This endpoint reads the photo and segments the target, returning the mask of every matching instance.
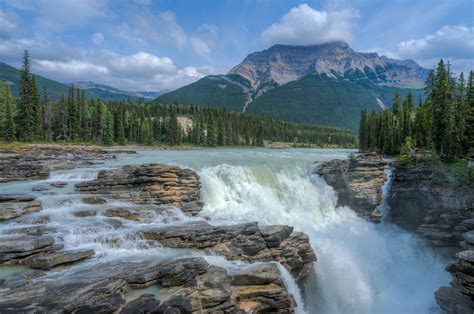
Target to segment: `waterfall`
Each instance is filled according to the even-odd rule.
[[[306,310],[311,313],[432,313],[438,310],[432,294],[437,288],[450,281],[442,262],[421,239],[387,223],[375,225],[360,218],[348,207],[336,207],[337,201],[335,192],[318,175],[308,175],[305,169],[294,166],[276,171],[264,166],[219,164],[201,169],[200,173],[203,185],[203,197],[206,204],[202,215],[209,216],[214,223],[243,221],[258,221],[261,225],[274,224],[284,224],[294,226],[296,230],[303,231],[308,234],[318,259],[315,265],[315,273],[310,275],[306,282],[303,296]],[[385,186],[388,190],[389,179]]]

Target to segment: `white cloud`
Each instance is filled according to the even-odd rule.
[[[104,36],[103,34],[99,32],[100,33],[94,33],[91,37],[92,42],[97,45],[98,45],[102,44],[104,40]]]
[[[350,41],[353,22],[358,16],[358,12],[351,10],[325,11],[319,11],[312,8],[305,3],[293,8],[281,18],[279,22],[273,24],[262,33],[262,39],[265,44],[282,44],[307,45],[320,44],[333,41]]]
[[[422,58],[428,58],[437,57],[444,54],[446,57],[459,58],[473,57],[474,53],[474,26],[444,26],[438,30],[433,34],[428,35],[420,39],[413,39],[399,43],[398,49],[401,56],[406,56]]]
[[[165,11],[158,14],[154,14],[142,12],[136,15],[120,25],[117,34],[122,38],[134,43],[146,46],[152,44],[174,46],[179,49],[190,48],[200,56],[207,57],[211,54],[216,45],[218,38],[218,27],[214,25],[204,24],[197,28],[196,32],[192,34],[188,34],[178,22],[175,15],[172,11]]]
[[[450,60],[453,65],[454,71],[468,71],[474,68],[474,26],[445,26],[436,31],[434,34],[429,34],[422,38],[404,41],[399,43],[398,48],[398,55],[402,58],[408,58],[417,60],[426,67],[432,68],[437,62],[441,58]]]
[[[15,15],[10,13],[7,13],[1,9],[0,10],[0,38],[4,39],[8,39],[12,36],[13,32],[17,29],[18,23],[19,18]]]
[[[147,74],[159,73],[164,74],[172,74],[176,72],[176,67],[172,59],[165,57],[160,57],[144,52],[139,52],[135,54],[126,56],[111,54],[111,57],[108,62],[110,68],[114,70],[114,72],[119,73],[122,75],[134,75],[141,76],[139,75],[147,76]]]
[[[37,71],[48,74],[59,74],[64,76],[71,80],[72,79],[80,79],[86,76],[89,77],[95,77],[109,74],[109,70],[104,66],[86,62],[87,61],[73,60],[66,62],[59,61],[41,60],[34,60],[34,64]]]

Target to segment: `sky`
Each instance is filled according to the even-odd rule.
[[[0,61],[20,68],[22,52],[29,49],[33,72],[64,83],[79,81],[92,81],[126,90],[143,91],[160,91],[171,90],[190,83],[210,74],[224,74],[244,59],[250,53],[268,48],[274,44],[311,45],[340,40],[348,42],[355,51],[374,52],[398,59],[412,59],[431,70],[440,58],[449,59],[455,72],[474,70],[474,0],[468,0],[332,0],[297,1],[259,0],[129,0],[0,0]]]

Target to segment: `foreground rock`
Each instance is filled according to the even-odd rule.
[[[137,263],[120,261],[98,265],[93,270],[87,269],[73,272],[54,274],[46,278],[41,277],[34,280],[24,280],[20,286],[5,282],[6,289],[0,293],[0,312],[42,313],[47,312],[102,313],[138,313],[142,312],[157,313],[254,313],[258,312],[287,313],[294,313],[295,303],[292,295],[288,293],[282,280],[280,272],[275,264],[266,264],[252,265],[231,275],[223,267],[211,266],[202,258],[188,258],[159,263],[153,262],[145,262]],[[142,294],[132,300],[126,301],[126,297],[131,291],[156,285],[160,290],[161,300],[152,294]]]
[[[111,151],[104,150],[93,146],[71,146],[49,145],[24,145],[17,147],[0,149],[0,182],[5,182],[21,180],[30,180],[45,179],[49,177],[50,171],[55,170],[71,169],[78,166],[83,166],[101,163],[108,159],[115,158],[117,154],[128,153],[136,153],[133,151],[121,151],[117,150]]]
[[[337,193],[339,206],[348,206],[358,213],[360,216],[375,222],[379,222],[383,218],[377,208],[381,203],[383,198],[382,187],[386,179],[386,175],[384,170],[388,167],[388,163],[382,160],[381,156],[370,153],[368,154],[352,155],[346,160],[341,160],[337,159],[325,162],[318,163],[314,172],[323,177],[330,186],[332,186]]]
[[[0,221],[3,221],[19,217],[28,214],[39,211],[42,209],[41,203],[35,200],[35,196],[20,194],[16,195],[10,194],[0,194]]]
[[[126,166],[118,170],[110,171],[100,171],[97,180],[87,181],[76,184],[76,191],[109,195],[116,198],[129,200],[137,204],[148,204],[176,206],[189,215],[196,215],[202,208],[203,204],[200,199],[200,187],[199,176],[195,171],[188,169],[181,169],[180,167],[161,164],[146,164],[137,166]]]
[[[229,226],[212,226],[206,223],[193,223],[188,224],[157,228],[150,228],[142,232],[143,236],[146,240],[154,240],[165,246],[177,248],[190,248],[203,249],[224,257],[229,260],[239,260],[247,262],[255,262],[260,261],[264,262],[275,261],[280,262],[295,278],[300,279],[313,269],[313,263],[317,259],[306,234],[294,231],[292,227],[284,226],[259,227],[256,223],[246,223]]]
[[[440,252],[450,255],[460,251],[462,242],[466,241],[467,247],[472,240],[471,236],[465,241],[463,234],[474,229],[474,185],[450,185],[448,175],[436,171],[430,163],[418,160],[405,165],[395,164],[393,171],[393,177],[390,195],[388,199],[392,222],[408,230],[416,232],[431,242]]]
[[[451,273],[453,280],[450,287],[441,287],[435,294],[436,300],[442,309],[448,313],[457,314],[470,314],[474,312],[474,250],[468,250],[458,253],[456,260],[445,269]]]
[[[39,230],[32,230],[31,233],[28,229],[25,230],[18,230],[27,234],[11,234],[0,236],[0,264],[7,265],[24,265],[34,269],[48,270],[56,266],[70,264],[86,259],[94,255],[94,250],[63,250],[63,245],[60,243],[56,243],[53,236],[44,233]]]

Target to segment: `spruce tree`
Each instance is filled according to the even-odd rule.
[[[359,150],[363,152],[368,150],[368,126],[367,115],[367,111],[368,110],[364,109],[361,112],[360,116],[359,129]]]
[[[466,150],[471,153],[474,153],[474,72],[470,71],[467,84],[465,106],[466,104],[466,121],[465,125],[466,143]]]
[[[30,141],[34,139],[35,133],[36,122],[34,106],[34,97],[32,85],[32,79],[30,73],[30,67],[29,54],[26,49],[23,56],[23,65],[20,74],[19,91],[18,106],[16,118],[16,125],[19,126],[18,130],[18,139],[24,141]]]
[[[16,138],[16,129],[14,119],[13,98],[10,91],[10,86],[6,83],[0,85],[2,89],[2,96],[1,94],[3,105],[3,120],[1,125],[2,127],[3,139],[7,142],[13,142]]]

